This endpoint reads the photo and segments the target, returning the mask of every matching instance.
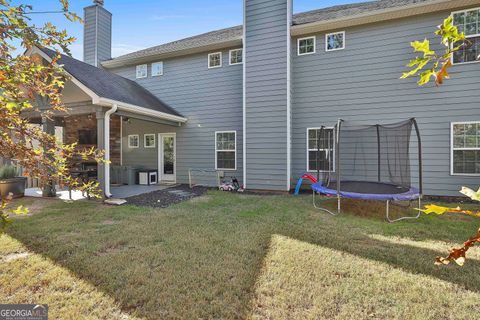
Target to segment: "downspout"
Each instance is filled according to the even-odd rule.
[[[110,198],[112,195],[110,192],[110,116],[118,110],[118,104],[113,104],[111,109],[105,112],[104,121],[104,139],[105,157],[104,157],[106,161],[104,165],[105,169],[104,176],[104,184],[105,188],[104,193],[106,198]]]

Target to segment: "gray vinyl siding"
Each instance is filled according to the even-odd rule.
[[[222,68],[208,69],[208,52],[177,58],[164,60],[164,75],[151,77],[151,65],[154,61],[148,62],[148,78],[135,79],[135,66],[128,66],[110,70],[123,76],[136,81],[187,118],[188,122],[180,127],[168,126],[152,123],[148,124],[148,130],[157,132],[177,132],[177,183],[188,183],[188,168],[215,169],[215,131],[236,131],[237,155],[236,170],[222,170],[227,177],[236,176],[241,182],[243,173],[242,166],[242,64],[229,66],[229,50],[234,48],[222,50]],[[148,150],[126,150],[124,142],[124,163],[132,164],[143,163],[157,167],[157,153]],[[132,134],[144,132],[148,122],[139,122],[129,131],[124,130],[124,140],[128,132]]]
[[[288,17],[290,1],[254,0],[246,0],[245,5],[246,33],[245,37],[246,51],[246,89],[246,164],[247,188],[254,189],[287,190],[287,142],[289,138],[287,134],[287,87],[287,60],[289,56],[287,49],[288,29]]]
[[[83,51],[83,61],[91,65],[95,65],[95,54],[96,32],[96,28],[95,21],[96,11],[95,7],[88,7],[84,9],[84,28]]]
[[[399,80],[400,75],[407,70],[406,63],[415,56],[409,45],[410,41],[428,38],[435,44],[439,42],[432,34],[449,12],[410,18],[346,29],[346,49],[325,53],[325,33],[316,34],[317,53],[312,55],[296,56],[296,39],[292,39],[293,57],[292,83],[293,87],[292,104],[292,174],[295,178],[306,169],[306,128],[324,125],[334,125],[338,118],[364,123],[393,122],[416,117],[421,131],[423,145],[424,193],[430,195],[459,195],[458,191],[462,185],[477,187],[480,183],[479,177],[450,175],[450,126],[453,121],[480,121],[479,63],[456,65],[450,69],[451,79],[439,88],[432,84],[425,87],[418,87],[415,78]],[[417,177],[415,165],[411,170],[415,182]],[[412,161],[417,160],[416,156],[412,154]],[[415,152],[415,143],[411,152]]]
[[[112,18],[110,13],[102,7],[98,6],[92,6],[84,8],[84,39],[83,43],[84,47],[84,62],[97,66],[101,66],[99,62],[111,59],[112,35]],[[97,53],[94,52],[97,47]]]
[[[178,128],[173,126],[164,125],[147,121],[132,119],[122,122],[122,164],[128,166],[141,167],[147,169],[158,169],[158,148],[159,144],[158,137],[158,133],[176,133]],[[156,138],[156,148],[144,148],[144,134],[155,134]],[[128,143],[128,135],[139,135],[139,148],[129,148]]]

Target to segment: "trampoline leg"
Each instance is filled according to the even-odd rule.
[[[390,206],[390,202],[388,199],[386,202],[386,217],[389,222],[393,222],[390,220],[389,213]]]
[[[393,223],[398,221],[410,219],[417,219],[420,217],[421,213],[419,210],[416,216],[408,216],[402,217],[395,219],[391,219],[389,216],[389,212],[390,202],[391,201],[387,200],[386,205],[386,219],[389,223]],[[421,208],[421,197],[419,197],[418,200],[418,208]]]
[[[333,212],[325,208],[324,208],[317,206],[316,200],[315,197],[316,193],[317,192],[313,191],[313,204],[314,208],[327,212],[332,215],[336,215],[341,211],[339,211],[336,213]],[[338,211],[340,208],[340,199],[338,199]]]

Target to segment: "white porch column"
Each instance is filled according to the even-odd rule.
[[[47,180],[45,184],[42,189],[42,196],[45,197],[56,197],[56,190],[55,181],[51,180]],[[44,132],[50,135],[55,135],[55,121],[46,117],[42,117],[42,127]],[[47,152],[46,153],[46,157],[53,158],[53,156]],[[47,168],[47,170],[51,171],[53,169],[51,168]]]

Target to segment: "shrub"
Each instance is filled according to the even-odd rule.
[[[16,175],[17,171],[14,165],[5,165],[0,167],[0,179],[5,179],[14,178]]]

